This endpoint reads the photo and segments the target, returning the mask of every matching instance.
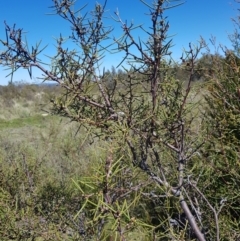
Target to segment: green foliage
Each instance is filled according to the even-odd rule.
[[[229,230],[233,228],[232,232],[239,236],[238,232],[240,223],[236,220],[236,216],[240,215],[238,207],[239,205],[239,175],[240,171],[239,160],[239,144],[240,138],[239,134],[240,128],[239,109],[240,111],[239,92],[239,59],[233,54],[227,51],[225,59],[218,59],[212,66],[213,75],[209,77],[208,92],[205,97],[207,102],[206,109],[207,131],[206,135],[208,138],[206,144],[204,156],[205,158],[204,164],[208,168],[209,182],[205,191],[209,198],[216,202],[227,201],[227,202],[222,212],[222,218],[220,218],[220,222],[224,228],[222,232],[226,234],[226,238],[229,234]],[[226,223],[231,225],[224,226]]]
[[[73,218],[79,209],[82,201],[73,184],[71,178],[75,177],[80,174],[84,175],[90,163],[87,159],[91,152],[91,148],[85,147],[86,143],[86,136],[82,132],[76,136],[76,125],[66,125],[68,121],[62,121],[58,118],[41,118],[39,127],[30,122],[25,126],[20,125],[13,128],[2,129],[0,132],[0,151],[1,155],[0,162],[0,187],[1,202],[0,215],[1,221],[0,234],[1,240],[33,240],[31,239],[43,240],[79,240],[78,227]],[[62,138],[67,141],[71,140],[71,149],[67,143],[63,143]],[[66,149],[68,153],[68,157],[65,156]]]
[[[212,131],[214,137],[221,139],[224,144],[232,143],[233,144],[240,140],[239,131],[240,124],[239,113],[240,106],[239,97],[239,62],[238,58],[231,53],[229,53],[224,60],[216,62],[212,67],[214,72],[214,76],[209,84],[209,95],[206,96],[209,108],[208,107],[207,113],[210,118],[215,120],[210,128],[214,131]],[[216,64],[218,65],[217,70],[216,68]]]

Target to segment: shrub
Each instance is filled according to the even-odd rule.
[[[123,31],[122,37],[113,39],[117,51],[125,53],[123,71],[119,74],[100,71],[100,63],[104,57],[105,44],[109,37],[112,29],[103,25],[106,3],[102,5],[96,4],[93,12],[78,17],[73,8],[74,1],[65,0],[59,1],[53,0],[53,8],[57,14],[71,24],[72,34],[69,39],[79,47],[79,51],[64,48],[62,35],[57,41],[57,53],[53,58],[49,71],[38,60],[39,46],[28,48],[22,40],[22,29],[12,28],[6,24],[7,42],[2,42],[6,50],[0,55],[3,65],[10,65],[27,68],[30,73],[32,67],[39,68],[45,75],[43,79],[57,83],[62,89],[57,97],[52,100],[52,113],[69,119],[80,124],[79,133],[87,133],[86,141],[95,148],[95,155],[90,155],[89,174],[74,178],[74,183],[79,193],[78,201],[82,204],[74,219],[78,218],[79,238],[91,240],[122,240],[135,239],[138,234],[146,240],[181,240],[233,238],[237,225],[235,218],[239,213],[235,207],[239,204],[235,195],[238,188],[236,168],[238,151],[234,149],[239,137],[238,129],[237,104],[232,94],[236,86],[236,73],[232,75],[232,60],[237,61],[229,55],[225,63],[216,65],[218,77],[211,74],[215,81],[210,84],[206,107],[201,105],[198,86],[192,84],[200,70],[196,63],[199,52],[205,46],[203,41],[195,48],[189,43],[189,50],[183,53],[180,73],[185,80],[179,81],[174,70],[177,66],[172,63],[170,49],[172,42],[168,37],[169,24],[164,11],[172,7],[168,1],[160,0],[148,5],[152,26],[148,29],[141,28],[149,38],[145,42],[134,38],[133,31],[136,27],[131,23],[126,25],[122,20],[118,11],[114,14]],[[54,185],[50,181],[43,188],[41,201],[53,197],[50,203],[41,202],[40,208],[52,216],[59,205],[71,203],[71,199],[62,202],[61,197],[66,190],[63,185]],[[60,150],[64,153],[65,157],[74,160],[75,146],[66,140],[62,142]],[[58,219],[65,218],[63,208]],[[226,194],[232,203],[226,203]],[[225,169],[226,165],[231,168],[231,173]],[[234,189],[227,190],[234,182]],[[138,51],[133,51],[132,46]]]

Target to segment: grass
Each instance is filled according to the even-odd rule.
[[[81,198],[71,179],[83,174],[84,170],[88,170],[88,161],[86,161],[88,153],[78,150],[79,144],[82,143],[80,136],[76,136],[75,141],[71,141],[75,133],[75,128],[65,120],[49,117],[40,119],[36,117],[31,117],[24,120],[20,118],[2,126],[0,132],[0,168],[1,172],[0,183],[1,188],[0,193],[0,223],[1,221],[0,234],[1,240],[79,240],[79,235],[73,221],[68,218],[75,215],[80,207]]]
[[[57,117],[53,116],[46,116],[38,115],[37,113],[37,115],[26,117],[19,118],[8,120],[0,120],[0,130],[3,130],[7,128],[19,128],[29,126],[36,126],[42,128],[44,128],[46,125],[46,121],[48,121],[50,119],[57,119]]]
[[[77,213],[80,208],[81,198],[71,179],[84,174],[89,168],[89,158],[90,154],[94,149],[94,145],[86,151],[84,147],[89,145],[85,141],[85,135],[83,131],[81,134],[76,134],[77,125],[73,123],[69,123],[69,120],[54,116],[42,116],[42,108],[47,109],[48,98],[39,100],[39,97],[30,100],[23,96],[6,101],[7,96],[0,95],[0,103],[1,107],[0,116],[0,205],[0,240],[79,240],[78,228],[75,223],[72,217]],[[36,96],[36,88],[33,96]],[[32,93],[27,92],[29,96]]]

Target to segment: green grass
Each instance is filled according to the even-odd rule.
[[[88,162],[91,151],[95,151],[95,147],[85,148],[88,144],[84,142],[84,133],[76,134],[76,125],[63,118],[52,116],[48,116],[44,117],[33,113],[33,116],[25,118],[18,118],[7,121],[1,121],[0,128],[0,187],[0,240],[79,240],[79,235],[72,219],[70,221],[68,216],[73,216],[79,211],[81,198],[71,179],[83,175],[89,168],[90,162]]]
[[[33,116],[26,117],[20,118],[12,119],[8,121],[0,119],[0,130],[8,128],[18,128],[28,126],[35,126],[42,127],[42,128],[46,126],[46,121],[50,120],[51,119],[56,119],[59,117],[51,116],[47,116],[35,115]]]

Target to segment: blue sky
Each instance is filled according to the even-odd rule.
[[[215,36],[218,43],[231,47],[230,42],[227,35],[233,33],[234,27],[231,19],[237,15],[237,10],[240,6],[233,0],[188,0],[182,5],[176,8],[171,9],[166,12],[170,23],[169,35],[173,35],[173,57],[177,60],[181,57],[182,49],[188,47],[189,42],[196,44],[201,35],[208,43],[210,36]],[[10,25],[17,24],[17,27],[22,28],[27,32],[27,38],[29,45],[33,45],[40,40],[42,40],[42,46],[49,44],[44,54],[51,55],[55,54],[54,37],[58,37],[61,32],[66,37],[70,35],[70,28],[69,24],[59,17],[55,15],[51,16],[46,14],[53,11],[49,8],[52,4],[52,0],[41,0],[37,1],[27,0],[9,0],[1,2],[0,15],[0,38],[5,39],[4,19]],[[122,20],[133,21],[135,25],[142,24],[147,28],[150,26],[149,16],[145,14],[150,12],[147,7],[138,0],[108,0],[107,9],[107,16],[113,15],[114,12],[118,7]],[[38,71],[33,71],[33,79],[31,80],[25,70],[19,71],[14,75],[14,81],[34,81],[42,74]],[[104,61],[105,68],[111,68],[112,65],[115,66],[121,61],[121,55],[108,55]],[[91,10],[97,1],[76,0],[76,8],[88,3],[87,8],[83,11]],[[108,19],[106,23],[113,26],[115,29],[111,36],[121,36],[121,29],[118,23]],[[5,77],[8,72],[0,68],[0,85],[7,84],[10,79]],[[143,33],[135,32],[143,38]],[[154,0],[146,0],[147,3],[151,3]],[[104,0],[98,0],[100,4]],[[2,46],[0,46],[0,51],[2,51]]]

